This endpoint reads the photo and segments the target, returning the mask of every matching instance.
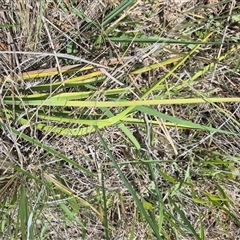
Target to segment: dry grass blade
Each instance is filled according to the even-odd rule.
[[[14,163],[12,163],[12,159],[3,155],[4,154],[0,154],[0,199],[3,203],[6,197],[9,199],[11,199],[18,189],[19,187],[20,180],[20,176],[19,172],[16,171],[14,167]]]
[[[79,200],[79,201],[83,206],[91,208],[91,210],[93,210],[100,218],[101,220],[101,222],[103,218],[99,212],[100,211],[98,211],[89,203],[85,200],[74,193],[69,189],[58,181],[53,177],[48,174],[45,173],[44,175],[45,179],[51,182],[56,186],[62,191],[66,193],[72,197],[78,200]]]

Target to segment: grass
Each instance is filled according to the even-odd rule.
[[[0,171],[1,224],[0,233],[1,239],[195,239],[239,239],[239,208],[239,92],[238,87],[239,70],[239,44],[237,36],[239,25],[239,7],[232,1],[217,1],[211,5],[190,1],[177,5],[172,5],[159,1],[55,1],[41,1],[37,3],[27,0],[22,3],[12,1],[1,10],[0,29],[2,40],[0,47],[0,92],[1,96],[0,123],[1,145]]]

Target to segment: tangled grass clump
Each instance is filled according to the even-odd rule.
[[[41,1],[37,3],[31,0],[21,3],[14,1],[4,6],[0,13],[0,34],[2,41],[0,48],[0,82],[1,106],[0,113],[1,155],[0,159],[1,239],[71,239],[208,239],[216,237],[231,239],[238,233],[239,221],[239,121],[238,54],[240,46],[234,37],[235,29],[239,24],[239,8],[230,1],[219,2],[214,5],[186,1],[178,6],[181,11],[160,1],[76,1]]]

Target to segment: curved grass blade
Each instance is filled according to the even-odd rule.
[[[90,175],[91,176],[95,176],[92,172],[80,165],[66,156],[48,146],[35,139],[34,139],[27,135],[9,126],[7,126],[2,122],[0,120],[0,126],[1,126],[7,129],[14,134],[31,143],[43,149],[57,157],[64,160],[65,161],[74,166],[80,170]]]

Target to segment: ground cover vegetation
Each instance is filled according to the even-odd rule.
[[[125,0],[80,1],[76,0],[34,0],[12,1],[0,0],[0,133],[1,137],[0,156],[0,239],[162,239],[166,240],[185,239],[240,239],[240,186],[239,182],[240,138],[239,42],[240,34],[240,4],[233,0],[187,0],[183,1]]]

